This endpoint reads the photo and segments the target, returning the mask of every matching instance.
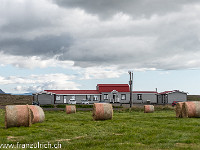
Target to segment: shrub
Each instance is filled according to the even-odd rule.
[[[76,108],[93,108],[93,105],[78,105],[80,104],[76,105]]]
[[[113,108],[124,108],[121,106],[113,106]]]
[[[64,104],[60,104],[55,106],[58,108],[65,108],[67,106]]]
[[[174,110],[175,108],[170,105],[158,105],[156,106],[155,107],[155,111],[169,110]]]
[[[40,105],[40,107],[47,108],[54,108],[56,106],[49,104],[45,104],[47,105]]]

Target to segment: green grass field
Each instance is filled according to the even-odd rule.
[[[76,150],[85,149],[93,149],[97,150],[108,149],[114,150],[119,149],[124,150],[131,149],[148,149],[152,150],[159,149],[200,149],[200,118],[175,118],[175,113],[173,110],[157,111],[153,113],[145,114],[141,111],[115,111],[114,113],[113,120],[99,121],[92,121],[92,112],[78,112],[75,114],[66,114],[62,111],[45,111],[46,118],[46,122],[34,124],[30,127],[15,127],[7,129],[4,128],[4,110],[0,109],[0,144],[17,144],[18,141],[21,144],[28,144],[40,142],[41,143],[47,143],[56,144],[60,142],[62,149]]]

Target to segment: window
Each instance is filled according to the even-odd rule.
[[[121,100],[126,100],[126,94],[121,94]]]
[[[108,100],[108,94],[104,94],[104,100]]]
[[[60,101],[60,96],[56,95],[56,101]]]
[[[94,101],[98,101],[98,96],[94,95],[93,100]]]
[[[75,100],[75,95],[71,96],[72,97],[70,98]]]
[[[86,100],[91,101],[91,96],[90,95],[86,95]]]
[[[142,100],[142,94],[137,94],[137,100]]]

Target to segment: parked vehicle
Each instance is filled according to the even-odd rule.
[[[40,106],[40,103],[38,101],[34,101],[33,100],[32,105],[36,105]]]
[[[172,105],[173,107],[179,102],[183,102],[181,101],[173,101]]]
[[[89,104],[89,101],[85,99],[83,99],[81,103],[84,104]]]
[[[76,104],[76,100],[74,99],[70,99],[68,103],[69,104]]]

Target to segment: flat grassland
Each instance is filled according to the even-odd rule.
[[[76,150],[93,149],[97,150],[108,149],[114,150],[118,149],[125,150],[129,149],[132,150],[151,149],[149,150],[162,149],[200,149],[200,118],[175,118],[175,112],[172,110],[165,110],[155,111],[154,113],[144,114],[143,111],[115,111],[114,113],[113,120],[97,121],[92,121],[92,112],[78,112],[75,114],[67,114],[63,111],[45,111],[46,121],[42,123],[33,124],[31,127],[15,127],[7,129],[4,128],[4,110],[0,109],[0,144],[17,144],[17,142],[21,144],[28,144],[40,142],[41,143],[47,143],[56,144],[60,142],[62,149]]]

